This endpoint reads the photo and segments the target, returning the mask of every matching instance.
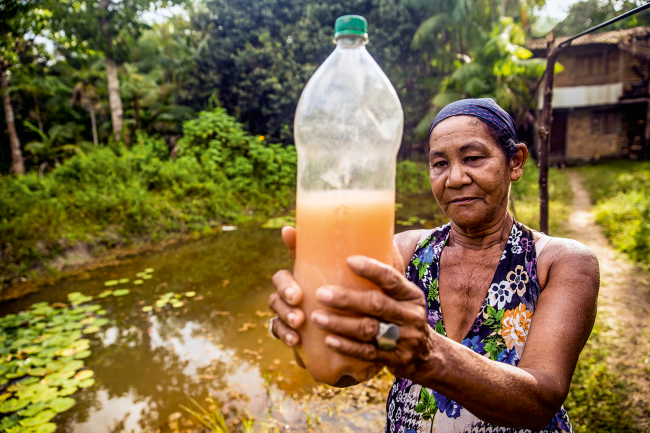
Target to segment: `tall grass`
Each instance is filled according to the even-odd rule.
[[[603,227],[606,235],[614,248],[625,253],[633,260],[639,262],[645,266],[650,268],[650,162],[620,161],[611,163],[577,168],[584,180],[584,185],[589,191],[595,205],[594,212],[597,223]]]

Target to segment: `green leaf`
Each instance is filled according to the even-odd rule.
[[[30,404],[30,400],[13,398],[8,400],[7,400],[0,405],[0,413],[9,413],[14,412],[23,408]]]
[[[20,421],[21,426],[30,427],[35,426],[49,422],[55,415],[56,417],[56,412],[48,409],[43,411],[39,413],[33,417],[24,419]]]
[[[59,414],[71,408],[76,402],[74,398],[66,397],[59,397],[49,402],[49,407]]]
[[[95,384],[95,379],[91,378],[80,381],[78,387],[81,388],[86,388],[90,387]]]
[[[57,430],[56,424],[49,422],[47,423],[41,424],[39,425],[35,428],[30,431],[30,433],[53,433]]]
[[[114,291],[113,294],[114,297],[121,297],[129,294],[131,290],[127,289],[120,289]],[[135,285],[135,282],[134,283]]]
[[[91,355],[91,351],[89,350],[84,350],[74,355],[74,358],[77,359],[84,359]]]
[[[83,381],[84,380],[90,378],[94,376],[94,372],[91,370],[84,370],[79,372],[73,377],[77,380]]]
[[[117,285],[120,282],[117,280],[110,280],[108,281],[107,281],[103,284],[107,287],[109,287]]]
[[[27,407],[24,409],[18,412],[18,415],[25,417],[32,417],[42,410],[46,408],[48,405],[44,402],[39,402],[41,403],[32,404]]]
[[[417,413],[423,413],[426,411],[427,407],[427,405],[423,403],[419,403],[415,406],[414,411]]]

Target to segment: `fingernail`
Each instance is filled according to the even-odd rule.
[[[296,325],[295,321],[296,323],[297,315],[294,312],[288,313],[287,318],[287,319],[292,327],[295,327]]]
[[[325,339],[325,343],[329,346],[333,348],[339,348],[341,344],[339,339],[331,335],[327,335]]]
[[[319,301],[328,302],[332,300],[333,298],[333,292],[329,289],[323,288],[319,288],[316,293],[317,294],[317,298]]]
[[[357,268],[362,268],[364,264],[364,262],[362,258],[357,256],[350,256],[352,257],[348,257],[347,261],[348,265]]]
[[[285,290],[285,298],[290,302],[292,302],[296,293],[295,289],[290,287]]]
[[[326,326],[327,325],[329,321],[329,317],[325,314],[317,312],[312,313],[312,320],[317,324],[322,326]]]
[[[295,345],[297,342],[297,340],[295,336],[291,334],[290,334],[285,337],[285,338],[287,345],[291,347]]]

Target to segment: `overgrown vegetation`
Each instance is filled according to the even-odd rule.
[[[608,432],[634,432],[638,431],[634,417],[629,415],[629,405],[627,398],[629,384],[620,381],[615,368],[612,368],[609,349],[612,343],[612,337],[605,335],[605,323],[600,317],[596,323],[589,339],[581,354],[574,373],[569,394],[565,403],[566,408],[572,421],[575,433],[585,433],[597,431]]]
[[[80,152],[41,178],[33,172],[21,177],[0,177],[0,282],[5,282],[26,273],[36,265],[57,255],[78,242],[108,248],[135,241],[159,240],[175,233],[209,232],[225,223],[238,224],[266,217],[292,204],[296,165],[296,155],[293,147],[265,143],[264,137],[247,135],[239,124],[222,109],[202,112],[197,119],[186,122],[183,126],[185,136],[178,142],[178,157],[171,158],[169,149],[163,140],[141,134],[130,148],[121,143],[115,143],[86,153]]]
[[[603,226],[606,235],[614,248],[625,253],[632,259],[646,266],[650,266],[650,162],[619,161],[602,165],[598,165],[578,168],[577,170],[583,177],[585,186],[589,191],[595,205],[594,212],[597,223]]]
[[[533,160],[529,159],[524,170],[522,177],[519,181],[512,184],[511,194],[514,199],[514,206],[517,218],[521,222],[535,230],[539,230],[539,196],[538,169]],[[562,237],[568,235],[565,223],[570,215],[573,196],[568,177],[563,171],[552,168],[549,171],[549,195],[550,199],[549,206],[549,235]]]

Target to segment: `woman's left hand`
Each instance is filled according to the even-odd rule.
[[[313,312],[311,318],[319,328],[332,333],[325,338],[325,343],[335,351],[362,360],[386,365],[393,374],[405,378],[414,377],[420,366],[428,360],[433,352],[434,331],[430,328],[427,322],[425,297],[421,289],[409,281],[397,270],[376,260],[361,256],[351,256],[347,262],[349,267],[355,274],[368,280],[380,287],[382,291],[370,290],[359,291],[339,286],[323,286],[316,291],[318,301],[329,308],[360,315],[356,316],[342,315],[332,311],[318,310]],[[380,321],[395,324],[399,327],[400,335],[395,349],[391,351],[379,350],[375,343]]]

